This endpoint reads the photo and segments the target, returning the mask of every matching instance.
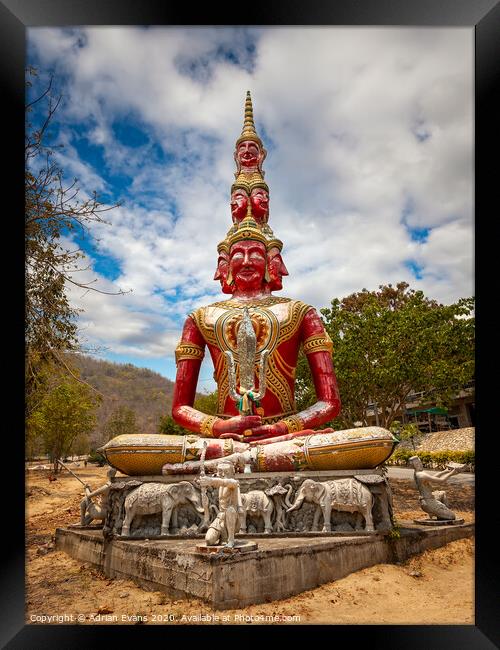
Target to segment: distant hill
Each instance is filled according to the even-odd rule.
[[[70,358],[72,363],[79,369],[82,379],[102,393],[104,398],[97,414],[98,422],[95,432],[90,436],[93,443],[103,443],[103,429],[106,422],[115,409],[122,405],[131,409],[135,412],[140,431],[144,433],[157,433],[160,416],[171,415],[174,382],[151,370],[137,367],[131,364],[122,364],[99,360],[89,356],[72,354]]]

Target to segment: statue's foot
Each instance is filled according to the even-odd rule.
[[[171,474],[189,474],[198,473],[200,464],[197,460],[192,462],[180,463],[169,463],[165,464],[162,468],[162,474],[166,475]]]

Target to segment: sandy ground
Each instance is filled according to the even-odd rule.
[[[236,610],[216,611],[198,599],[175,600],[160,592],[146,592],[130,581],[108,578],[89,565],[82,565],[65,554],[53,550],[53,535],[56,527],[78,522],[82,486],[65,471],[54,481],[49,481],[47,470],[27,471],[27,565],[27,602],[26,619],[28,623],[121,624],[263,624],[474,624],[474,545],[471,539],[458,540],[438,549],[418,555],[399,565],[382,564],[355,573],[336,581],[287,599]],[[400,521],[423,515],[418,506],[417,493],[412,481],[391,480],[396,519]],[[474,490],[473,486],[449,485],[447,489],[450,505],[458,515],[468,521],[474,520]],[[73,470],[94,488],[104,483],[106,468],[82,467]]]

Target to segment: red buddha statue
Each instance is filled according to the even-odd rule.
[[[271,296],[267,251],[268,241],[254,220],[248,216],[229,240],[229,265],[226,283],[235,287],[231,300],[200,308],[191,314],[185,323],[180,344],[176,349],[177,373],[173,402],[172,414],[177,423],[190,430],[209,437],[229,436],[238,440],[254,440],[267,438],[316,427],[334,418],[340,410],[340,400],[332,362],[332,343],[315,308],[300,301]],[[263,350],[268,350],[269,357],[266,375],[267,390],[260,402],[260,414],[244,416],[239,414],[235,403],[229,394],[228,370],[224,354],[226,350],[237,356],[236,335],[245,307],[248,308],[257,339],[256,364]],[[215,376],[218,386],[218,416],[208,416],[193,408],[199,371],[206,347],[209,351],[215,368]],[[295,372],[300,345],[307,355],[315,385],[318,401],[307,410],[297,413],[294,396]]]
[[[341,404],[332,358],[332,342],[316,310],[309,304],[289,298],[273,296],[271,291],[282,290],[282,278],[289,274],[281,258],[282,244],[269,227],[269,195],[261,167],[266,152],[254,128],[251,98],[247,92],[244,128],[236,146],[237,179],[232,188],[231,205],[233,224],[218,248],[218,262],[214,279],[220,280],[222,292],[232,297],[197,309],[187,317],[175,354],[177,367],[172,412],[174,420],[191,433],[184,436],[118,436],[102,448],[110,464],[128,474],[187,473],[199,470],[202,451],[206,443],[207,468],[223,456],[240,465],[249,464],[259,471],[292,471],[304,469],[359,469],[376,467],[392,453],[396,440],[389,431],[376,427],[337,431],[330,429],[314,430],[337,417]],[[193,408],[200,369],[206,350],[211,355],[218,392],[217,415],[209,415]],[[298,412],[295,401],[295,375],[300,348],[306,354],[318,400],[307,409]]]

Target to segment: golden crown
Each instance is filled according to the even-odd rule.
[[[239,241],[251,240],[260,242],[264,244],[267,251],[275,247],[281,251],[283,246],[283,242],[275,237],[273,232],[267,224],[260,225],[254,218],[251,213],[250,205],[247,209],[247,214],[243,220],[238,224],[233,225],[228,232],[224,240],[219,243],[217,249],[219,253],[224,252],[229,253],[232,246]]]

